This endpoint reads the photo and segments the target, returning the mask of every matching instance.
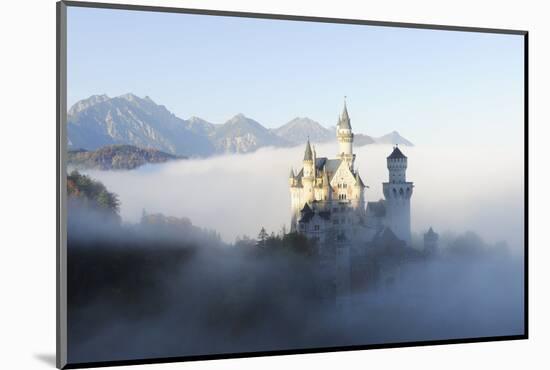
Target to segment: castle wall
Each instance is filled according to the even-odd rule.
[[[398,238],[405,241],[409,246],[411,237],[410,232],[411,221],[410,216],[410,199],[412,195],[412,189],[413,187],[411,182],[405,182],[401,183],[383,183],[383,189],[386,200],[385,204],[386,208],[385,224],[393,231]]]

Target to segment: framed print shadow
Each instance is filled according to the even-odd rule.
[[[71,368],[520,339],[528,338],[528,238],[527,234],[528,144],[528,35],[526,31],[141,6],[66,1],[57,3],[57,367]]]

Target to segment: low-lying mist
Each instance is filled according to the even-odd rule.
[[[103,210],[77,205],[69,210],[68,237],[68,335],[69,361],[73,363],[260,351],[267,351],[421,341],[522,335],[524,331],[523,258],[507,253],[507,249],[489,245],[472,232],[456,236],[442,235],[439,254],[428,254],[406,247],[387,244],[373,246],[357,245],[364,251],[350,260],[351,270],[337,272],[343,274],[350,273],[351,292],[335,296],[330,295],[332,284],[312,244],[301,235],[275,236],[264,244],[254,240],[243,240],[228,246],[214,234],[183,221],[149,219],[141,223],[121,225],[114,219],[109,220]]]
[[[302,146],[291,148],[264,148],[250,154],[228,155],[145,166],[137,170],[121,172],[111,171],[87,171],[92,177],[101,181],[112,191],[120,195],[122,219],[126,222],[138,222],[144,208],[148,212],[158,212],[179,217],[188,217],[196,225],[216,230],[225,241],[232,242],[236,237],[244,234],[255,237],[262,226],[269,231],[277,231],[289,223],[290,203],[288,176],[291,165],[296,170],[300,168],[304,150]],[[520,253],[523,249],[524,232],[523,227],[523,160],[518,151],[492,144],[481,146],[450,146],[443,144],[401,148],[409,158],[407,176],[415,185],[411,206],[412,232],[421,233],[431,226],[438,232],[455,232],[474,231],[489,242],[506,241],[511,249]],[[368,145],[354,149],[357,156],[356,165],[367,187],[366,195],[368,202],[382,198],[382,182],[387,180],[386,158],[392,151],[391,146]],[[316,145],[318,156],[334,157],[337,150],[336,143]]]

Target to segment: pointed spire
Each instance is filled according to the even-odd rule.
[[[311,147],[310,143],[309,138],[308,136],[307,144],[306,145],[304,157],[304,161],[309,160],[313,160],[313,156]]]
[[[290,174],[289,178],[293,178],[291,179],[295,178],[295,176],[293,168],[291,166],[290,170]]]
[[[341,129],[350,129],[351,131],[351,125],[349,115],[347,110],[346,95],[344,98],[344,107],[339,121],[339,125]]]
[[[399,146],[395,145],[393,150],[391,154],[386,158],[391,159],[398,159],[407,158],[401,151],[398,147]]]

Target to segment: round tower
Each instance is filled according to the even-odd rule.
[[[306,146],[303,163],[303,173],[302,182],[303,188],[304,200],[310,203],[314,200],[314,194],[313,189],[315,177],[315,172],[314,155],[308,138]]]
[[[351,121],[347,109],[346,101],[344,101],[344,106],[343,111],[341,115],[338,120],[336,134],[339,146],[339,151],[338,156],[349,163],[350,168],[353,168],[353,162],[355,157],[353,153],[353,139],[354,137],[351,126]]]
[[[389,177],[388,182],[383,183],[383,190],[386,201],[386,224],[396,235],[399,239],[403,240],[410,245],[410,201],[413,190],[413,183],[406,181],[407,158],[396,145],[392,153],[387,158],[387,166],[389,173]]]

